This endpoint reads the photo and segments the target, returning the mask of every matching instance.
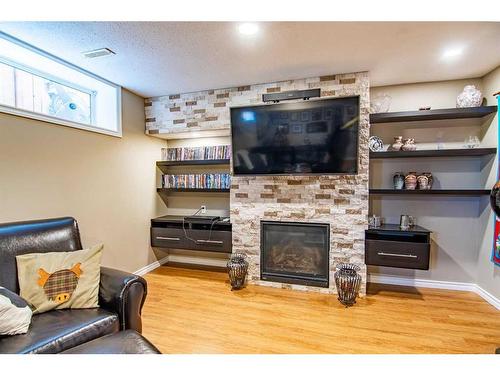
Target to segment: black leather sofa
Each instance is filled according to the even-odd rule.
[[[0,353],[58,353],[88,342],[103,336],[126,330],[142,331],[141,318],[141,310],[147,294],[147,285],[145,279],[132,274],[108,268],[102,266],[99,294],[99,308],[55,310],[33,316],[28,333],[14,336],[0,336]],[[78,226],[75,218],[66,217],[53,219],[0,224],[0,285],[18,294],[19,288],[17,276],[16,255],[39,252],[70,251],[82,249]]]

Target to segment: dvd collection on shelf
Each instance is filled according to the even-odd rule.
[[[167,148],[162,148],[162,161],[173,161],[196,160],[207,160],[226,159],[230,159],[231,153],[231,145],[222,145],[220,146],[213,146],[191,147]]]
[[[185,188],[208,189],[230,189],[231,177],[229,173],[217,173],[215,174],[193,174],[171,175],[162,175],[162,188]]]

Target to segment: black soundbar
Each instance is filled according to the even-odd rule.
[[[276,93],[262,94],[262,102],[278,102],[284,100],[302,99],[307,100],[314,97],[320,97],[321,90],[319,89],[298,90],[288,91]]]

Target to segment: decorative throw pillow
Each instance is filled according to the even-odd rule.
[[[98,307],[98,296],[100,277],[100,267],[103,245],[101,244],[88,249],[68,252],[33,253],[16,257],[20,290],[20,295],[34,307],[34,313],[40,313],[54,309],[77,308],[89,308]]]
[[[0,287],[0,335],[11,335],[22,334],[27,332],[31,321],[32,311],[25,300],[16,294],[7,289]]]

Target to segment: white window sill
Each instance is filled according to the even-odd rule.
[[[112,136],[121,138],[122,136],[121,121],[119,121],[119,129],[115,131],[90,125],[74,122],[46,115],[28,111],[15,108],[7,106],[0,105],[0,113],[4,113],[17,116],[31,119],[53,124],[60,125],[93,132]]]

